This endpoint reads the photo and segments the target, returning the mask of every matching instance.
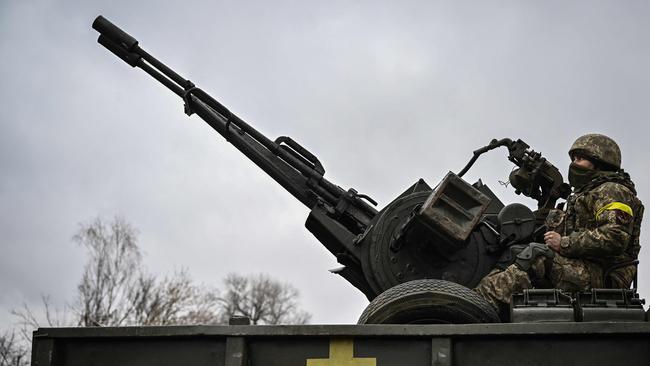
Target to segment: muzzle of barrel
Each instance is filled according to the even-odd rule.
[[[98,31],[102,35],[117,45],[123,48],[127,51],[131,52],[138,45],[138,41],[105,18],[100,15],[93,21],[92,28]]]
[[[100,14],[93,22],[92,27],[99,32],[98,43],[102,45],[114,54],[131,66],[136,68],[142,56],[136,51],[140,49],[138,46],[138,41],[102,16]]]

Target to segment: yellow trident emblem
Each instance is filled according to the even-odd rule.
[[[353,352],[354,348],[353,339],[332,339],[330,342],[329,359],[307,359],[306,366],[376,366],[376,358],[354,358]]]

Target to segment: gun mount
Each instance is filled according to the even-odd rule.
[[[316,156],[288,136],[271,140],[238,117],[212,97],[143,50],[135,39],[99,15],[92,25],[100,34],[98,42],[131,66],[140,68],[183,99],[186,115],[196,114],[307,207],[310,211],[305,226],[336,258],[344,266],[331,271],[340,275],[361,291],[371,300],[396,285],[415,280],[426,279],[444,280],[472,288],[493,268],[504,249],[509,245],[534,241],[542,233],[531,210],[520,204],[504,205],[481,180],[471,185],[461,178],[482,153],[505,145],[509,150],[509,159],[519,167],[509,177],[516,191],[537,200],[540,208],[551,208],[557,199],[569,194],[559,170],[521,140],[494,140],[487,146],[475,151],[472,159],[458,175],[450,172],[434,190],[421,178],[381,210],[375,210],[376,201],[354,189],[345,190],[325,178],[325,169]]]

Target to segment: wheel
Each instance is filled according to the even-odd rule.
[[[452,324],[499,322],[498,314],[488,302],[478,294],[466,287],[449,281],[430,279],[423,279],[406,282],[395,286],[382,293],[367,306],[357,324],[439,324],[443,323]]]

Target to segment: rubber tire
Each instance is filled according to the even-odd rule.
[[[500,322],[499,317],[496,311],[483,297],[466,287],[449,281],[430,279],[424,279],[406,282],[395,286],[387,290],[370,302],[359,319],[358,324],[455,324]]]

